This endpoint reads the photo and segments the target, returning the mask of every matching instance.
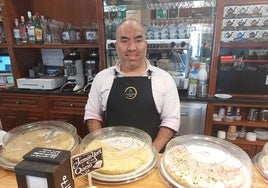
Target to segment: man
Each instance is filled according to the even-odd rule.
[[[180,123],[180,103],[176,85],[172,77],[162,69],[152,66],[146,58],[147,46],[147,42],[145,38],[145,32],[143,26],[137,21],[133,19],[129,19],[122,22],[117,29],[115,46],[120,60],[115,65],[100,72],[96,76],[92,84],[87,103],[85,107],[85,114],[84,118],[87,123],[90,132],[99,129],[104,126],[132,126],[143,130],[149,134],[152,138],[154,146],[159,153],[163,149],[166,144],[174,135],[178,131]]]
[[[180,49],[173,49],[171,54],[170,60],[173,64],[174,66],[174,70],[178,71],[181,74],[179,75],[185,74],[186,66],[186,64],[187,54],[185,54],[183,49],[186,45],[186,42],[182,41],[184,42],[181,42]],[[172,48],[175,48],[176,45],[175,42],[172,42],[171,45]]]
[[[200,60],[201,62],[206,63],[207,59],[210,58],[211,54],[211,51],[209,46],[208,43],[204,43],[202,47],[201,46],[200,55],[201,59]]]

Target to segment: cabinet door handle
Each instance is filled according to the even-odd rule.
[[[71,102],[70,107],[74,107],[74,104],[72,103]]]
[[[20,104],[20,101],[18,100],[14,103],[19,104]]]
[[[187,112],[181,112],[180,115],[183,116],[189,116],[189,113]]]

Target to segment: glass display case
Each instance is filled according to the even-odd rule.
[[[179,89],[187,89],[188,87],[187,81],[188,75],[192,67],[196,63],[204,62],[207,63],[207,70],[209,71],[213,38],[213,32],[214,28],[216,0],[194,0],[190,1],[178,0],[145,0],[147,1],[137,0],[132,1],[126,0],[104,0],[103,3],[104,7],[105,23],[106,50],[107,66],[112,66],[118,59],[114,45],[116,28],[124,19],[131,18],[139,20],[142,24],[144,26],[148,43],[147,57],[153,65],[157,66],[166,70],[173,76]]]
[[[252,4],[249,3],[234,5],[233,4],[224,6],[224,10],[222,20],[221,34],[220,43],[219,60],[217,73],[216,90],[217,93],[228,93],[238,95],[262,95],[267,92],[268,78],[267,74],[268,68],[268,50],[267,46],[268,38],[268,3]]]

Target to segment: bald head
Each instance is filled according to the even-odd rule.
[[[145,34],[144,29],[140,22],[136,20],[132,19],[127,19],[121,23],[117,29],[116,37],[116,41],[115,45],[117,53],[121,63],[121,71],[129,75],[139,75],[146,70],[146,60],[147,42],[145,38]]]
[[[139,30],[142,34],[145,40],[145,33],[144,28],[140,22],[138,20],[130,18],[131,19],[127,19],[121,22],[117,29],[116,34],[116,39],[117,39],[121,36],[122,32],[122,30],[129,29],[134,29]]]

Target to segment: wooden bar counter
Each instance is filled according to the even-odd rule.
[[[146,176],[141,179],[131,183],[120,185],[101,185],[93,183],[94,186],[97,186],[97,188],[110,188],[114,187],[119,188],[151,188],[149,187],[156,188],[168,188],[168,187],[162,180],[158,173],[157,167],[156,167]],[[0,167],[0,187],[3,188],[18,188],[16,179],[15,174],[13,171],[2,169],[4,168]],[[268,185],[257,172],[254,166],[252,166],[253,173],[253,183],[251,187],[252,188],[268,188]],[[85,188],[89,185],[86,179],[82,177],[80,177],[75,179],[75,187],[78,188]]]

